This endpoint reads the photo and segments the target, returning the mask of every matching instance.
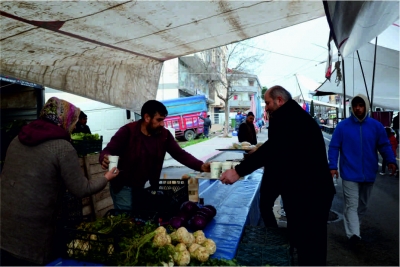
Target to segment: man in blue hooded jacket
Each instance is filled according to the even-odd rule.
[[[378,150],[386,161],[393,174],[396,170],[395,159],[383,125],[378,121],[368,116],[369,106],[369,100],[363,95],[359,94],[353,98],[351,102],[352,112],[351,116],[338,124],[333,134],[329,147],[328,158],[332,177],[339,177],[338,168],[338,157],[340,152],[340,177],[342,178],[343,192],[345,201],[344,218],[344,223],[346,234],[351,244],[355,244],[361,239],[360,232],[360,220],[367,210],[367,206],[372,190],[378,170]]]

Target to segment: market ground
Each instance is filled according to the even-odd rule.
[[[341,179],[336,187],[337,191],[333,201],[331,210],[338,214],[338,219],[328,224],[328,255],[327,264],[331,266],[399,266],[399,178],[387,175],[383,176],[377,174],[376,180],[369,204],[368,210],[362,221],[361,228],[362,240],[358,247],[352,248],[349,247],[345,233],[343,222],[343,196]],[[163,169],[162,174],[168,177],[180,177],[184,174],[193,171],[185,167],[171,167]],[[223,161],[243,158],[241,154],[229,152],[223,152],[208,161]],[[258,141],[263,141],[267,140],[267,130],[263,130],[258,136]],[[331,135],[323,133],[327,150],[331,139]],[[279,225],[285,226],[284,222]],[[232,138],[232,142],[237,141]],[[279,206],[279,201],[277,201],[277,206]]]

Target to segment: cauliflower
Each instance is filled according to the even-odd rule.
[[[190,237],[190,239],[189,243],[186,244],[188,248],[189,247],[194,243],[195,243],[195,238],[193,234],[191,233],[189,233]]]
[[[201,230],[199,230],[193,233],[194,237],[196,237],[200,235],[205,236],[204,232]]]
[[[157,234],[161,233],[166,234],[167,234],[167,231],[166,230],[163,226],[159,226],[154,232]]]
[[[191,254],[193,257],[201,262],[205,262],[207,261],[209,257],[209,253],[208,253],[206,248],[201,246],[198,248]]]
[[[204,243],[202,243],[202,246],[206,248],[208,253],[210,254],[208,255],[210,255],[214,254],[216,250],[216,246],[215,242],[211,239],[206,239]]]
[[[171,244],[171,237],[169,235],[165,234],[168,241],[167,244]]]
[[[186,247],[187,246],[183,243],[178,243],[175,247],[175,251],[179,252],[187,250]]]
[[[157,233],[154,237],[153,241],[153,245],[156,247],[162,247],[168,244],[169,239],[168,239],[166,234],[164,233]]]
[[[176,264],[180,266],[187,266],[190,262],[190,253],[186,250],[184,251],[176,252],[175,255],[174,259]]]
[[[176,232],[171,233],[171,240],[174,242],[176,242],[188,244],[190,243],[191,239],[190,235],[186,228],[182,227],[179,227]]]
[[[201,245],[202,244],[208,239],[203,235],[197,235],[195,239],[195,241],[196,243]]]
[[[189,247],[189,251],[191,254],[200,247],[200,245],[196,243],[194,243]]]

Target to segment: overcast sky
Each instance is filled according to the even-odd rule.
[[[274,85],[280,85],[284,87],[294,95],[300,94],[295,75],[298,75],[300,85],[304,94],[304,90],[314,90],[321,83],[325,81],[324,75],[328,53],[327,47],[327,43],[329,35],[329,27],[325,16],[318,19],[313,20],[284,29],[260,36],[253,39],[259,49],[263,49],[268,54],[263,65],[259,70],[257,74],[260,81],[263,86],[270,87]],[[378,45],[382,45],[391,49],[399,50],[399,27],[393,26],[378,37]],[[337,49],[332,42],[332,48],[335,54]],[[398,24],[398,20],[395,24]]]

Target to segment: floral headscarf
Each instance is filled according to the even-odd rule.
[[[40,113],[40,118],[48,120],[61,127],[68,132],[71,133],[75,127],[76,122],[77,123],[80,112],[80,109],[68,102],[64,100],[59,99],[55,97],[51,97],[46,103]]]

